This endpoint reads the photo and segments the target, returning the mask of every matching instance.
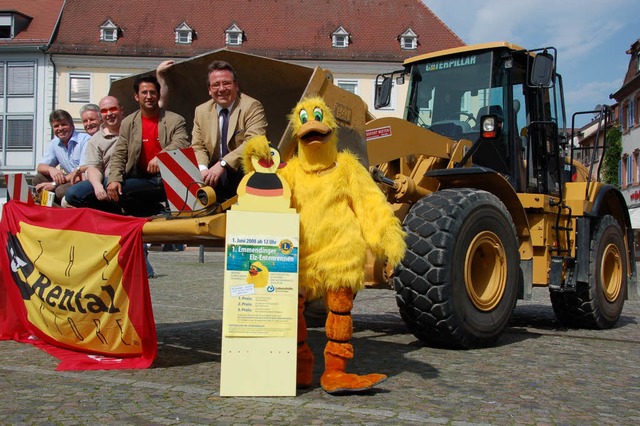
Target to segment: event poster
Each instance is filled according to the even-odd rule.
[[[289,337],[296,336],[297,312],[298,239],[286,236],[252,235],[234,235],[228,237],[226,248],[226,260],[224,310],[224,328],[223,332],[226,337]]]

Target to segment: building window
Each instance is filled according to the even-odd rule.
[[[626,159],[626,186],[632,185],[631,184],[633,180],[633,176],[632,171],[633,171],[632,164],[633,157],[629,154]]]
[[[418,45],[418,37],[416,33],[410,28],[403,32],[399,37],[401,49],[406,50],[416,50]]]
[[[635,100],[631,99],[627,107],[627,127],[631,129],[634,125],[634,120],[635,116],[634,109],[634,101]]]
[[[7,149],[15,151],[20,150],[28,150],[32,149],[33,141],[33,135],[34,121],[32,117],[7,117]]]
[[[623,118],[624,108],[621,104],[618,109],[618,124],[620,129],[623,130],[624,130],[624,122]]]
[[[350,43],[350,35],[341,25],[337,30],[332,33],[332,47],[341,48],[347,48]]]
[[[244,31],[235,23],[225,30],[225,44],[228,46],[242,46],[244,39]]]
[[[0,15],[0,39],[9,39],[13,38],[12,24],[13,20],[11,15]]]
[[[618,182],[621,188],[622,187],[624,187],[622,179],[624,163],[622,158],[619,161],[618,174]]]
[[[107,41],[111,42],[113,41],[117,41],[117,30],[115,29],[104,29],[103,32],[102,37],[102,41]]]
[[[86,103],[90,102],[90,93],[91,79],[89,74],[70,74],[69,79],[69,102],[82,102]]]
[[[109,42],[114,42],[118,40],[118,27],[109,19],[103,23],[100,27],[100,41]]]
[[[13,13],[0,13],[0,39],[12,39],[22,31],[32,21],[32,17],[23,14],[19,12],[15,12]]]
[[[336,85],[341,88],[350,92],[357,95],[358,93],[358,81],[356,80],[336,80]]]
[[[35,111],[35,93],[36,75],[34,62],[10,62],[0,61],[0,150],[14,151],[27,150],[32,150],[34,145],[34,134],[35,114],[26,111]]]
[[[191,32],[183,31],[176,33],[176,43],[183,44],[190,44],[192,41],[192,36]]]
[[[193,40],[193,35],[194,31],[186,22],[182,22],[179,26],[174,29],[175,33],[175,42],[178,44],[191,44]]]
[[[7,70],[7,92],[8,96],[33,96],[35,84],[35,68],[33,63],[8,63]]]

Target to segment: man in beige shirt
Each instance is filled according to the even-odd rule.
[[[66,193],[62,203],[62,207],[87,207],[116,213],[120,213],[120,208],[114,203],[109,200],[105,187],[112,153],[119,135],[121,124],[124,118],[124,110],[116,97],[106,96],[99,101],[99,106],[102,122],[101,128],[92,137],[87,143],[86,150],[86,159],[83,165],[86,170],[85,174],[87,179],[71,187]]]

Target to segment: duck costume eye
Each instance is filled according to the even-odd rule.
[[[300,120],[301,123],[304,124],[308,121],[308,114],[306,110],[302,109],[299,114]]]
[[[322,122],[323,120],[323,112],[321,108],[319,107],[315,107],[313,113],[314,111],[314,119],[317,121]]]

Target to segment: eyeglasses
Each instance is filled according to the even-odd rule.
[[[120,107],[115,106],[113,107],[100,109],[100,112],[101,114],[114,113],[114,114],[120,111]]]
[[[234,81],[223,81],[221,82],[216,82],[212,84],[209,85],[209,87],[216,90],[221,88],[224,89],[229,89],[234,83]]]

